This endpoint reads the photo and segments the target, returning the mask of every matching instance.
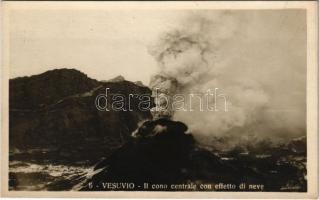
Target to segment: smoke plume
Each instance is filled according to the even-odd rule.
[[[149,52],[157,60],[159,72],[151,78],[150,87],[156,95],[155,102],[156,106],[152,111],[155,118],[169,118],[181,121],[187,124],[190,130],[199,141],[208,145],[213,144],[219,148],[230,148],[240,144],[254,142],[268,138],[273,142],[278,142],[284,139],[305,134],[305,125],[304,121],[305,113],[304,100],[296,98],[295,102],[299,107],[291,106],[288,102],[293,100],[283,96],[273,97],[279,94],[285,92],[282,87],[276,86],[273,82],[280,85],[280,81],[274,78],[272,82],[254,75],[261,70],[272,70],[272,66],[268,67],[261,60],[256,64],[259,69],[253,68],[249,64],[250,60],[256,60],[256,57],[240,57],[242,49],[254,49],[248,45],[250,40],[249,36],[252,31],[249,25],[254,25],[250,15],[246,14],[223,11],[212,13],[203,13],[199,14],[193,13],[175,29],[163,34],[156,43],[150,46]],[[186,107],[192,109],[175,111],[168,105],[173,95],[180,94],[186,95],[193,94],[203,94],[209,90],[216,90],[225,96],[215,105],[220,108],[216,111],[201,111],[199,99],[195,98],[191,99],[185,98]],[[275,106],[279,101],[288,106],[288,111]],[[169,101],[165,101],[159,96],[167,96]],[[227,111],[222,110],[226,100]],[[278,73],[285,73],[284,70],[279,69]],[[223,141],[220,147],[217,141]],[[248,63],[246,67],[243,63]]]

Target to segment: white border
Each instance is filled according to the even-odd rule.
[[[49,2],[45,1],[39,2],[19,2],[2,2],[3,19],[3,40],[2,85],[2,137],[1,175],[2,185],[1,191],[2,196],[13,197],[79,197],[128,198],[291,198],[295,199],[306,198],[317,198],[318,194],[318,23],[317,2],[293,1],[275,1],[259,2],[261,1],[248,2],[246,1],[242,2],[238,1],[198,2],[191,1],[183,2],[94,2]],[[62,10],[79,9],[94,10],[98,9],[113,10],[128,10],[132,9],[139,10],[150,10],[173,9],[178,10],[193,9],[242,9],[246,10],[255,9],[307,9],[307,151],[308,193],[286,192],[76,192],[72,191],[68,192],[34,192],[8,191],[8,101],[9,53],[9,15],[10,11],[19,9],[29,9],[27,10],[40,9],[52,10],[57,9]]]

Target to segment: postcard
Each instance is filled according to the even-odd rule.
[[[316,1],[234,2],[159,1],[155,2],[88,2],[4,1],[2,5],[3,16],[2,31],[2,56],[1,79],[2,87],[1,154],[2,196],[13,197],[67,197],[192,198],[318,198],[318,5]]]

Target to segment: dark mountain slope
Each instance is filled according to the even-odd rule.
[[[59,100],[68,96],[77,94],[85,92],[90,90],[99,85],[98,81],[93,79],[89,78],[83,73],[74,69],[57,69],[48,71],[41,74],[28,77],[22,77],[9,80],[9,105],[11,109],[30,109],[42,107],[54,103]]]
[[[10,105],[9,140],[11,153],[18,149],[22,152],[33,150],[34,159],[39,160],[49,155],[58,161],[62,159],[81,160],[88,160],[95,162],[100,159],[100,156],[106,156],[125,142],[130,134],[137,128],[138,122],[151,118],[150,112],[137,110],[138,99],[134,98],[130,100],[133,111],[128,112],[122,111],[99,111],[95,106],[95,101],[96,95],[105,94],[106,88],[109,88],[109,93],[110,99],[108,103],[112,104],[112,94],[122,94],[125,98],[125,105],[128,105],[129,97],[129,93],[150,95],[151,91],[145,87],[141,87],[129,81],[107,82],[99,82],[89,78],[79,71],[66,69],[49,71],[39,75],[29,77],[19,78],[10,81]],[[19,154],[14,157],[24,156]]]

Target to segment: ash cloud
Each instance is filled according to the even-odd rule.
[[[158,64],[158,73],[151,78],[150,86],[153,91],[158,87],[161,94],[171,96],[175,94],[202,94],[217,87],[220,92],[227,96],[228,112],[221,111],[213,112],[208,111],[204,112],[199,111],[197,99],[185,103],[191,104],[195,111],[175,111],[163,108],[160,112],[154,112],[157,118],[163,116],[186,123],[191,131],[198,140],[207,145],[213,144],[218,148],[231,148],[239,144],[244,144],[266,139],[276,143],[295,137],[305,135],[306,130],[305,83],[306,76],[305,71],[305,56],[302,52],[305,34],[301,22],[304,16],[302,13],[286,12],[277,18],[267,12],[241,11],[216,11],[212,13],[203,11],[199,13],[191,13],[176,29],[163,33],[162,37],[149,48],[149,52],[156,60]],[[289,18],[295,18],[301,23],[297,26],[289,22]],[[300,46],[300,50],[291,50],[291,42]],[[157,107],[162,107],[163,102],[156,102]],[[295,28],[298,34],[291,35]],[[272,31],[277,31],[277,36],[273,36]],[[219,147],[216,141],[222,141]],[[286,55],[282,54],[287,48]],[[292,60],[297,60],[293,64]]]

